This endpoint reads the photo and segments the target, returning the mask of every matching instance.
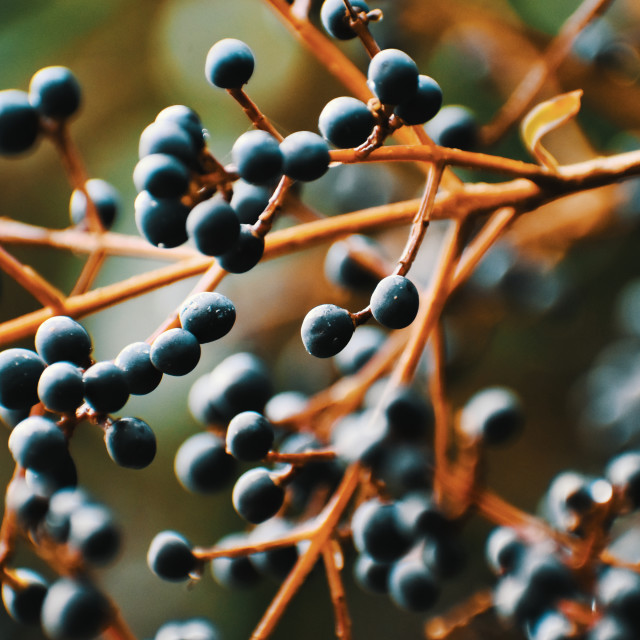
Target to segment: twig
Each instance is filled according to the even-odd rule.
[[[342,552],[339,543],[331,537],[322,548],[322,556],[329,587],[330,595],[334,610],[335,622],[335,635],[340,640],[351,640],[351,622],[346,600],[346,596],[340,572],[342,568]],[[341,561],[339,567],[336,559],[338,555]]]
[[[613,0],[584,0],[576,10],[566,21],[541,58],[528,72],[499,111],[491,122],[486,125],[481,132],[481,137],[483,144],[488,146],[494,144],[498,140],[519,120],[531,104],[549,76],[554,73],[569,53],[573,44],[578,36],[591,21],[603,13]]]

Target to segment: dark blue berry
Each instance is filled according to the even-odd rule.
[[[54,461],[52,467],[41,471],[26,468],[25,478],[28,484],[33,490],[49,495],[65,487],[76,487],[78,478],[76,466],[69,452],[66,451]]]
[[[589,630],[584,640],[637,640],[637,630],[633,629],[613,615],[605,615],[596,622]]]
[[[284,491],[282,487],[275,483],[269,471],[264,468],[255,468],[244,473],[237,481],[233,489],[232,496],[233,505],[238,514],[250,523],[257,524],[265,521],[274,516],[282,506],[284,499]]]
[[[271,194],[271,190],[265,187],[251,184],[241,179],[234,183],[233,190],[233,195],[230,203],[241,223],[252,225],[256,223],[259,217],[268,205]]]
[[[136,342],[126,346],[117,356],[114,363],[124,374],[130,393],[136,395],[145,395],[156,389],[164,375],[151,363],[150,356],[150,352],[151,346],[145,342]]]
[[[205,77],[210,84],[219,88],[227,89],[240,88],[247,83],[253,73],[255,62],[252,50],[242,41],[231,38],[225,38],[214,44],[208,52],[205,65]]]
[[[473,439],[480,438],[489,445],[501,444],[511,439],[521,430],[524,423],[524,417],[520,400],[514,392],[504,387],[489,387],[475,394],[465,405],[462,411],[460,421],[460,429]]]
[[[330,35],[341,40],[347,40],[356,37],[356,34],[350,25],[350,17],[343,0],[325,0],[322,5],[320,17],[323,26]],[[362,0],[352,0],[351,5],[357,13],[370,11],[368,5]]]
[[[255,411],[262,412],[266,403],[273,394],[273,385],[270,374],[262,360],[250,353],[240,352],[227,357],[214,368],[208,379],[208,386],[202,390],[207,397],[208,406],[207,411],[218,417],[218,421],[227,422],[243,411]]]
[[[76,510],[86,505],[90,502],[89,497],[83,489],[73,488],[65,488],[57,491],[52,494],[49,501],[49,507],[45,519],[45,529],[48,535],[52,537],[55,541],[63,543],[68,539],[71,514]]]
[[[351,524],[354,544],[360,553],[366,553],[374,559],[380,562],[392,562],[397,560],[408,551],[413,541],[411,534],[403,519],[397,503],[383,503],[376,499],[372,499],[360,505],[354,513]]]
[[[201,253],[210,256],[218,256],[229,251],[238,239],[240,231],[240,222],[233,208],[219,196],[199,203],[191,211],[187,219],[186,228],[189,237]]]
[[[10,434],[8,443],[10,451],[14,459],[20,466],[38,471],[46,471],[54,468],[67,453],[67,441],[62,431],[53,420],[39,416],[31,416],[19,423]]]
[[[21,348],[12,348],[0,352],[0,404],[8,410],[28,409],[39,401],[37,390],[39,379],[46,366],[45,362],[33,351]]]
[[[424,563],[434,574],[440,578],[450,578],[458,574],[464,568],[467,558],[464,549],[459,540],[455,537],[444,537],[442,538],[427,538],[424,542],[422,553],[422,559]]]
[[[432,573],[423,563],[416,559],[407,559],[395,564],[391,570],[389,577],[389,594],[393,602],[401,608],[409,611],[422,612],[429,610],[437,601],[439,594],[439,587],[436,579]]]
[[[423,395],[411,387],[401,385],[393,388],[384,395],[382,402],[382,409],[384,416],[388,423],[390,433],[400,438],[407,439],[423,438],[433,427],[434,419],[432,407]]]
[[[357,582],[362,588],[371,593],[384,594],[388,593],[388,580],[392,563],[380,562],[375,560],[365,553],[359,553],[354,566],[354,575]]]
[[[635,571],[614,567],[610,567],[598,579],[596,590],[597,601],[609,613],[636,629],[640,629],[640,577]]]
[[[319,117],[318,127],[323,137],[336,147],[343,148],[357,147],[366,141],[373,129],[375,121],[366,104],[356,98],[348,97],[338,97],[326,104]]]
[[[505,526],[494,529],[487,539],[485,555],[490,568],[497,574],[512,572],[518,565],[526,547],[515,529]]]
[[[249,558],[252,564],[260,575],[278,582],[284,581],[293,568],[298,558],[298,550],[296,544],[284,547],[277,548],[252,554]],[[291,532],[292,526],[288,521],[278,517],[272,517],[254,528],[250,535],[251,543],[257,543],[282,538]]]
[[[212,493],[224,488],[231,482],[236,472],[237,464],[233,457],[226,453],[224,439],[210,432],[203,432],[192,436],[182,443],[176,454],[174,467],[176,476],[185,489],[195,493]]]
[[[253,184],[262,185],[269,184],[282,175],[283,161],[283,155],[278,142],[270,133],[262,130],[251,130],[243,134],[237,139],[232,148],[232,158],[239,174],[244,180]]]
[[[70,69],[63,66],[51,66],[40,69],[32,76],[29,87],[29,100],[34,107],[46,117],[62,120],[67,118],[77,112],[81,102],[81,89],[77,79]]]
[[[156,122],[168,121],[177,124],[185,130],[190,136],[194,145],[197,149],[201,149],[205,145],[203,126],[199,116],[194,110],[184,105],[172,105],[160,111],[156,117]]]
[[[139,160],[134,169],[133,180],[138,193],[146,189],[154,198],[180,198],[188,189],[190,177],[189,170],[183,162],[174,156],[162,153],[154,153],[145,156]]]
[[[213,559],[211,563],[211,569],[214,579],[221,585],[231,589],[246,588],[253,586],[259,581],[260,577],[251,561],[247,555],[232,557],[218,557]],[[216,543],[217,548],[235,547],[249,544],[249,539],[247,535],[239,533],[225,536]]]
[[[147,562],[151,570],[159,577],[168,581],[182,581],[188,579],[190,573],[196,569],[198,562],[192,551],[191,546],[185,537],[174,531],[164,531],[157,534],[152,541],[147,554]]]
[[[400,102],[395,108],[394,112],[399,117],[408,125],[415,125],[422,124],[430,120],[437,114],[441,107],[443,98],[441,89],[437,82],[429,76],[423,75],[419,75],[417,92],[406,101]]]
[[[559,612],[551,610],[546,612],[536,619],[530,628],[529,636],[530,640],[574,640],[582,636],[578,636],[577,626],[568,618],[563,614]]]
[[[68,541],[71,546],[79,551],[86,562],[95,565],[103,565],[113,560],[119,550],[121,537],[120,531],[114,521],[111,513],[104,506],[93,504],[86,504],[78,507],[71,512],[69,520],[69,530]]]
[[[361,263],[359,258],[363,257],[375,261],[379,260],[377,251],[378,247],[377,243],[365,236],[354,234],[345,239],[333,243],[327,252],[324,264],[324,271],[327,279],[337,285],[351,290],[370,294],[378,283],[378,279],[371,270]]]
[[[85,401],[95,411],[99,413],[111,413],[119,410],[125,405],[129,397],[129,390],[124,373],[114,363],[103,361],[93,365],[85,371],[83,377]]]
[[[88,194],[96,208],[100,221],[105,229],[111,229],[115,221],[121,206],[121,200],[120,195],[116,188],[106,181],[101,179],[94,178],[89,180],[85,183],[85,187]],[[73,192],[70,200],[69,209],[71,220],[74,225],[78,225],[82,224],[86,221],[87,209],[87,199],[84,193],[76,188]]]
[[[353,321],[347,310],[332,304],[324,304],[316,307],[307,313],[301,327],[301,335],[304,346],[308,353],[320,358],[325,358],[333,356],[340,352],[349,342],[354,332],[355,328]]]
[[[370,62],[368,69],[368,86],[380,101],[384,104],[398,104],[412,99],[416,95],[418,87],[418,69],[416,63],[404,52],[398,49],[384,49],[376,54]]]
[[[67,362],[55,362],[47,367],[43,372],[38,383],[38,394],[41,401],[49,411],[61,413],[72,413],[82,404],[84,396],[83,374],[81,369],[74,364]]]
[[[426,131],[437,145],[465,150],[472,150],[478,145],[478,123],[473,113],[465,107],[454,105],[442,108],[439,112],[426,126]]]
[[[284,159],[283,164],[283,173],[290,178],[301,181],[312,181],[318,179],[327,172],[330,161],[329,147],[324,139],[315,133],[307,131],[298,131],[286,137],[279,145]]]
[[[412,323],[417,314],[419,306],[419,294],[415,286],[408,278],[398,275],[391,275],[381,280],[375,288],[370,301],[372,314],[379,323],[388,328],[399,329],[406,327]]]
[[[139,469],[146,467],[153,461],[156,453],[156,438],[150,426],[141,419],[133,417],[123,417],[110,424],[105,431],[105,444],[110,457],[119,465],[126,468]]]
[[[179,199],[171,198],[155,199],[148,191],[142,191],[137,196],[134,203],[136,225],[140,233],[153,245],[165,248],[171,248],[179,246],[187,241],[186,222],[190,210]]]
[[[90,583],[70,578],[60,578],[49,587],[42,606],[41,617],[42,627],[47,637],[53,640],[89,640],[95,637],[108,626],[113,612],[110,604],[104,595],[100,592]]]
[[[32,570],[24,568],[18,568],[12,572],[15,577],[21,584],[21,588],[13,587],[7,581],[2,586],[2,599],[9,615],[17,622],[21,624],[36,625],[40,623],[40,616],[43,602],[47,592],[48,585],[44,578]]]
[[[200,345],[196,337],[186,329],[174,328],[163,332],[152,342],[150,353],[150,360],[155,367],[164,373],[175,376],[185,375],[193,370],[199,361],[201,353]]]
[[[48,508],[49,498],[47,493],[41,491],[36,487],[31,487],[24,478],[14,478],[8,486],[6,493],[6,507],[13,512],[20,526],[26,529],[36,527],[44,518]]]
[[[211,342],[219,339],[229,333],[236,319],[236,312],[233,303],[224,295],[214,292],[202,292],[189,297],[182,305],[179,312],[179,316],[182,327],[194,335],[200,344]]]
[[[264,415],[272,422],[286,421],[290,417],[300,412],[307,406],[308,398],[304,393],[296,391],[286,391],[274,395],[266,404],[264,408]]]
[[[235,416],[229,423],[226,436],[226,448],[236,459],[246,462],[258,461],[265,457],[271,448],[274,438],[273,426],[262,414],[251,411],[246,411]]]
[[[236,241],[230,249],[218,257],[219,265],[228,272],[237,274],[244,273],[248,271],[258,264],[263,255],[265,244],[264,238],[254,234],[251,226],[246,224],[241,224],[239,236]]]
[[[444,515],[431,496],[420,492],[414,492],[405,496],[398,504],[401,519],[413,539],[429,537],[437,539],[441,539],[450,536],[452,532],[452,523]]]
[[[351,340],[340,353],[335,356],[335,362],[340,372],[344,375],[352,375],[361,369],[379,350],[386,339],[386,335],[382,330],[377,327],[372,327],[362,326],[356,330]]]
[[[54,316],[44,321],[40,326],[35,335],[35,348],[42,359],[48,364],[60,361],[67,361],[75,364],[82,368],[87,367],[90,361],[90,355],[92,348],[91,338],[83,326],[73,319],[67,316]]]
[[[27,92],[11,89],[0,91],[0,155],[15,155],[29,150],[35,143],[38,137],[40,128],[40,117],[37,110],[30,104]]]
[[[166,119],[151,123],[143,131],[140,137],[139,148],[139,159],[151,154],[165,154],[176,157],[189,167],[197,167],[198,148],[194,143],[190,133],[177,123]]]
[[[605,471],[605,475],[607,479],[619,493],[630,509],[636,509],[640,507],[640,453],[633,451],[618,455],[609,462]]]

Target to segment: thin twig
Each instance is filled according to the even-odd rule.
[[[339,543],[331,537],[322,548],[322,555],[335,617],[335,635],[340,640],[351,640],[351,621],[346,601],[346,596],[340,572],[343,562],[341,549]],[[339,567],[336,559],[338,555],[341,561]]]

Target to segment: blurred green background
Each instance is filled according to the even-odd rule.
[[[108,180],[121,191],[124,206],[114,231],[136,234],[132,205],[135,193],[131,178],[140,132],[168,104],[186,104],[197,111],[209,133],[209,146],[223,163],[230,160],[230,148],[238,135],[250,128],[245,116],[226,93],[210,87],[203,77],[204,60],[209,47],[221,37],[243,38],[256,53],[256,70],[247,92],[284,134],[301,129],[315,130],[323,104],[345,91],[297,42],[260,0],[142,0],[134,1],[27,0],[19,3],[0,0],[0,88],[27,89],[31,74],[45,65],[66,65],[74,71],[83,87],[84,107],[72,127],[73,137],[84,154],[90,175]],[[273,371],[277,390],[318,391],[336,376],[332,364],[307,357],[297,336],[300,320],[313,305],[329,301],[356,309],[359,301],[329,285],[321,275],[324,248],[262,265],[247,275],[226,279],[220,290],[235,301],[239,319],[230,337],[205,348],[196,372],[185,378],[165,378],[158,393],[130,400],[121,415],[138,415],[152,425],[158,437],[158,457],[149,469],[135,472],[117,468],[107,456],[97,430],[80,429],[71,446],[83,486],[114,509],[125,531],[124,551],[116,564],[99,572],[98,580],[113,596],[138,638],[151,637],[166,619],[204,615],[218,623],[225,639],[248,637],[278,587],[271,583],[247,592],[230,593],[215,584],[208,573],[194,588],[165,583],[151,575],[144,560],[149,541],[159,529],[178,529],[195,544],[206,545],[243,526],[231,508],[229,492],[211,498],[185,494],[171,472],[176,447],[199,428],[186,409],[189,384],[231,352],[250,349],[265,359]],[[456,299],[449,313],[460,334],[461,358],[451,368],[449,382],[454,408],[485,384],[509,384],[522,394],[529,422],[525,435],[513,447],[490,453],[488,483],[520,506],[532,510],[555,472],[568,467],[598,473],[605,459],[580,445],[576,414],[567,402],[574,385],[601,349],[618,335],[612,312],[621,285],[640,275],[637,248],[640,234],[634,223],[626,222],[573,248],[561,266],[571,285],[571,300],[556,313],[541,315],[490,299]],[[385,0],[385,20],[372,29],[383,45],[402,47],[444,88],[445,102],[466,104],[486,122],[506,97],[505,86],[527,70],[522,50],[513,50],[513,77],[495,77],[496,58],[509,54],[496,46],[496,38],[541,48],[578,4],[575,0],[496,0],[492,2]],[[559,72],[558,85],[563,91],[585,85],[586,94],[580,122],[599,153],[611,149],[621,133],[640,128],[637,64],[640,18],[636,2],[614,2],[609,24],[630,43],[619,61],[603,66],[573,55]],[[44,141],[35,152],[16,159],[0,158],[0,216],[54,228],[67,227],[70,190],[52,147]],[[129,342],[145,339],[190,290],[190,280],[82,320],[94,339],[95,358],[110,359]],[[367,188],[335,194],[353,179],[341,168],[302,193],[322,213],[337,213],[346,199],[356,208],[417,196],[420,185],[414,172],[377,167],[361,171]],[[366,595],[352,585],[349,554],[346,581],[356,640],[396,637],[420,637],[424,616],[398,612],[386,599]],[[316,572],[297,596],[273,638],[305,637],[309,640],[332,637],[333,617],[322,570]],[[445,586],[439,611],[490,580],[481,560],[483,539],[490,525],[478,522],[465,534],[471,563],[463,578]],[[67,292],[83,264],[76,256],[51,250],[8,247]],[[1,321],[38,308],[36,303],[5,276],[0,304]],[[115,257],[108,261],[96,284],[106,284],[162,264]],[[451,638],[520,637],[485,619]],[[0,610],[0,636],[10,640],[40,638],[40,632],[17,627]],[[431,242],[421,253],[415,278],[425,280],[440,230],[435,224]],[[519,157],[527,157],[514,133],[493,151]],[[403,245],[403,230],[381,238],[392,257]],[[340,45],[363,70],[367,60],[357,43]],[[562,139],[555,152],[573,159],[584,150]],[[13,469],[8,453],[0,451],[0,477],[6,483]],[[41,567],[23,545],[16,562]],[[616,203],[627,192],[611,192]]]

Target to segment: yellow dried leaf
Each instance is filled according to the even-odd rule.
[[[521,136],[527,148],[540,163],[551,170],[557,170],[558,163],[548,150],[542,145],[541,140],[543,136],[561,126],[577,115],[581,105],[582,90],[577,90],[554,97],[537,105],[524,117],[520,128]]]

